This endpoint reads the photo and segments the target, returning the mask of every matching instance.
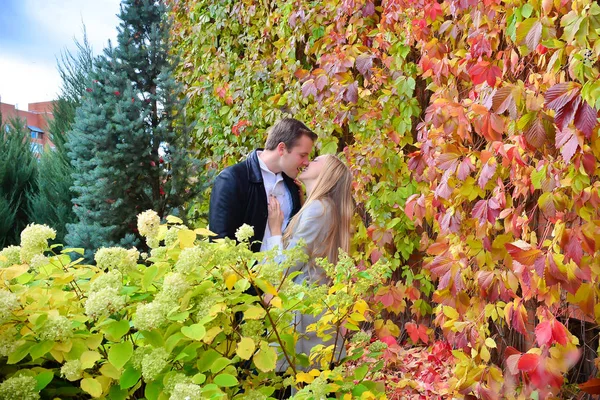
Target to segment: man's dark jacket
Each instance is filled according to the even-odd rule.
[[[209,216],[209,229],[216,234],[218,238],[228,237],[234,239],[236,230],[245,223],[254,227],[254,237],[250,239],[251,249],[255,252],[259,251],[261,244],[252,242],[262,241],[267,223],[268,217],[267,198],[256,149],[244,161],[223,170],[217,177],[214,183],[210,199]],[[284,181],[291,195],[293,205],[292,210],[292,216],[298,212],[301,206],[299,192],[299,188],[290,177],[282,173]]]

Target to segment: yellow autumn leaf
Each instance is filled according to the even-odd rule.
[[[193,231],[198,235],[203,236],[216,236],[216,234],[209,230],[205,228],[198,228]]]
[[[226,287],[230,290],[234,287],[235,283],[238,281],[238,277],[237,274],[233,273],[231,273],[226,277],[225,282]]]
[[[298,372],[296,375],[296,383],[306,383],[311,384],[314,379],[314,377],[309,374],[305,372]]]
[[[90,394],[91,396],[96,398],[101,396],[103,391],[102,388],[102,384],[97,380],[93,378],[86,378],[82,379],[80,384],[82,389],[86,392]]]
[[[166,217],[166,221],[169,223],[176,224],[183,224],[183,220],[175,216],[170,215]]]
[[[455,320],[459,318],[459,313],[453,307],[447,306],[443,306],[443,312],[445,316],[451,319]]]
[[[178,237],[180,245],[180,248],[184,249],[185,248],[193,247],[196,239],[196,234],[195,232],[188,229],[182,229],[178,231]]]
[[[263,318],[266,314],[265,310],[262,308],[258,306],[250,306],[244,313],[244,319],[253,320],[257,320]]]
[[[487,347],[485,346],[483,346],[480,351],[480,353],[479,353],[482,360],[486,362],[489,362],[490,358],[490,353]]]
[[[252,338],[247,337],[243,337],[237,345],[236,350],[236,354],[241,358],[245,360],[249,360],[254,353],[256,347],[254,342]]]
[[[97,361],[101,359],[103,357],[96,351],[84,351],[81,355],[80,357],[81,365],[83,369],[92,368],[96,362]]]
[[[270,302],[269,304],[278,309],[282,309],[283,308],[282,301],[280,297],[273,297]]]
[[[485,345],[489,348],[496,348],[497,346],[495,340],[491,338],[486,338],[485,343]]]

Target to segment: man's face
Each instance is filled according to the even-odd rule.
[[[297,142],[295,146],[288,150],[283,143],[280,144],[281,148],[280,155],[280,166],[282,171],[291,178],[295,180],[301,169],[309,165],[309,156],[312,150],[313,142],[308,136],[302,135]]]

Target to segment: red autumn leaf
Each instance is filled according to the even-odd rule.
[[[472,215],[475,218],[479,220],[479,226],[483,225],[487,221],[494,224],[500,213],[500,207],[497,201],[493,198],[487,200],[479,200],[473,208]]]
[[[374,57],[372,54],[366,53],[361,53],[356,59],[355,64],[358,71],[364,76],[368,78],[371,74],[371,69],[373,65],[373,61]]]
[[[545,125],[544,125],[541,113],[538,113],[531,123],[529,128],[525,134],[525,138],[528,144],[535,149],[541,148],[545,143],[547,136]]]
[[[516,331],[524,335],[528,334],[527,333],[525,327],[525,321],[527,318],[527,313],[525,308],[519,299],[507,304],[504,312],[505,314],[505,319],[509,327],[513,327]]]
[[[572,128],[566,127],[563,131],[559,130],[556,135],[556,147],[560,149],[561,154],[566,162],[568,164],[575,153],[579,145],[579,142],[576,133]]]
[[[527,372],[531,372],[536,370],[538,366],[540,358],[539,354],[526,353],[521,356],[518,362],[518,367],[520,371]]]
[[[87,93],[88,92],[92,92],[93,90],[90,88],[86,88]]]
[[[501,77],[502,73],[501,69],[495,65],[492,64],[488,61],[483,60],[478,63],[474,65],[470,68],[468,72],[470,76],[473,83],[477,85],[487,81],[488,85],[492,87],[496,86],[497,78]]]
[[[566,82],[557,84],[548,89],[544,95],[545,100],[547,108],[557,111],[562,108],[574,98],[578,93],[578,89],[577,85],[573,82]]]
[[[576,231],[572,229],[566,229],[561,239],[561,244],[564,250],[565,254],[565,263],[572,259],[577,265],[581,265],[581,261],[583,256],[583,251],[580,240],[578,236]]]
[[[475,168],[470,159],[471,158],[465,157],[458,167],[457,176],[459,180],[464,181],[471,171],[475,170]]]
[[[596,167],[596,160],[594,156],[594,155],[587,153],[585,154],[584,154],[582,159],[583,165],[585,170],[588,175],[594,175],[594,174]]]
[[[559,321],[557,320],[552,320],[551,329],[552,327],[552,334],[553,340],[560,344],[564,346],[568,343],[568,339],[569,337],[567,328]]]
[[[449,170],[454,171],[458,165],[460,154],[452,153],[444,153],[439,155],[436,160],[438,168],[444,171]]]
[[[301,81],[306,78],[310,75],[309,71],[301,68],[297,70],[296,70],[294,74],[294,75],[297,79]]]
[[[118,96],[121,94],[120,91],[114,91],[114,93],[117,97]]]
[[[492,161],[488,161],[483,167],[480,174],[478,181],[478,186],[479,184],[480,188],[484,189],[486,185],[489,181],[494,175],[496,171],[497,166],[496,162]]]
[[[494,113],[501,114],[508,110],[512,119],[516,114],[517,110],[515,100],[512,94],[513,88],[509,86],[504,86],[506,87],[499,88],[494,94],[492,98],[492,105],[491,109]]]
[[[317,87],[316,87],[314,79],[310,79],[306,81],[305,81],[302,86],[302,93],[304,97],[307,97],[311,95],[316,96],[317,94]]]
[[[591,138],[593,131],[597,124],[598,112],[593,108],[585,101],[581,101],[581,102],[577,111],[574,118],[574,123],[577,129],[583,132],[585,137],[589,140]]]
[[[519,240],[514,242],[505,244],[505,247],[513,259],[521,264],[529,266],[533,265],[536,259],[542,254],[541,250],[533,248],[530,244],[521,240]]]
[[[587,381],[583,383],[578,385],[580,390],[586,393],[591,394],[600,394],[600,378],[592,378]]]
[[[559,130],[562,130],[572,122],[579,106],[581,101],[581,96],[576,96],[573,100],[565,104],[565,106],[557,110],[554,119],[556,125]]]
[[[345,91],[344,98],[347,102],[353,103],[357,103],[358,99],[358,84],[355,80],[354,82],[347,86]]]
[[[427,327],[423,325],[418,325],[414,323],[410,322],[405,324],[405,328],[408,333],[410,338],[415,345],[421,340],[424,344],[428,342],[429,338],[427,334]]]
[[[552,327],[550,321],[544,321],[536,326],[535,331],[536,341],[540,346],[545,345],[552,344]]]
[[[518,364],[521,357],[520,352],[519,354],[515,354],[508,356],[506,360],[506,364],[507,368],[511,375],[517,375],[519,372]]]

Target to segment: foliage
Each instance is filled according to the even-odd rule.
[[[36,159],[31,150],[27,129],[23,120],[13,119],[7,122],[0,119],[0,137],[2,141],[0,148],[0,194],[0,247],[17,244],[19,242],[18,233],[30,222],[27,213],[27,195],[36,191],[36,184],[37,166]]]
[[[394,267],[400,267],[417,246],[418,238],[402,210],[405,200],[415,192],[406,161],[405,149],[412,141],[411,120],[421,112],[414,94],[416,81],[412,76],[416,68],[408,47],[403,45],[405,32],[394,30],[382,20],[371,2],[346,2],[338,8],[339,1],[251,2],[191,0],[173,2],[172,13],[175,19],[172,37],[181,55],[178,77],[184,82],[186,94],[190,97],[187,112],[198,117],[195,130],[199,152],[210,155],[212,170],[218,170],[237,161],[252,149],[263,145],[266,131],[277,120],[289,114],[305,122],[321,136],[316,146],[320,153],[343,152],[355,178],[355,197],[361,206],[361,214],[369,230],[359,223],[355,237],[357,251],[374,261],[382,254],[389,254]]]
[[[82,264],[83,257],[72,261],[68,253],[84,254],[82,249],[47,246],[47,240],[53,238],[54,230],[41,225],[31,225],[21,234],[21,247],[12,246],[0,251],[0,339],[1,374],[7,377],[2,386],[16,385],[17,379],[33,378],[28,383],[45,397],[77,398],[85,393],[95,398],[124,399],[134,395],[152,399],[215,398],[266,398],[281,386],[294,385],[299,388],[297,399],[319,398],[332,392],[344,397],[381,398],[383,386],[373,381],[382,365],[356,368],[346,362],[365,357],[378,360],[388,346],[377,340],[366,349],[363,342],[371,337],[360,331],[349,347],[347,359],[331,371],[328,366],[335,351],[330,345],[314,347],[310,355],[296,353],[295,344],[300,338],[292,323],[295,313],[322,315],[312,329],[325,341],[342,330],[356,332],[361,321],[372,318],[372,312],[361,297],[389,277],[389,265],[379,262],[369,271],[359,271],[351,258],[345,255],[336,267],[322,262],[332,282],[331,287],[294,284],[293,279],[298,273],[284,273],[291,264],[307,258],[299,248],[284,252],[252,253],[247,242],[237,243],[228,239],[208,242],[206,229],[187,229],[177,217],[169,216],[165,225],[156,224],[158,214],[150,211],[140,215],[138,226],[152,246],[150,254],[140,254],[136,249],[102,248],[95,255],[96,266]],[[286,360],[290,366],[283,376],[275,374],[279,352],[280,363]],[[250,287],[265,295],[250,295]]]
[[[598,184],[596,171],[598,156],[598,71],[600,8],[597,3],[579,0],[556,2],[449,1],[438,4],[423,2],[422,10],[414,14],[411,44],[421,53],[419,64],[432,95],[423,120],[418,127],[418,150],[411,154],[410,164],[420,192],[408,201],[406,211],[419,225],[432,227],[421,243],[428,255],[423,266],[438,283],[433,299],[437,303],[436,322],[457,351],[456,386],[465,394],[473,394],[487,399],[502,396],[556,396],[565,380],[566,371],[577,362],[579,340],[568,331],[568,319],[575,310],[584,320],[600,322],[598,308],[597,219]],[[510,330],[525,338],[519,352],[505,334]],[[506,361],[503,374],[489,364],[494,352]]]
[[[47,149],[40,156],[39,170],[44,171],[37,176],[37,191],[28,197],[28,214],[31,222],[48,225],[57,230],[57,242],[63,243],[66,232],[66,225],[75,221],[75,215],[72,208],[70,188],[73,184],[72,170],[65,146],[67,132],[71,130],[75,117],[75,111],[80,104],[86,88],[86,84],[93,66],[93,53],[84,27],[83,42],[75,41],[77,52],[74,54],[69,51],[64,52],[58,62],[58,69],[62,82],[61,92],[54,102],[52,111],[53,117],[49,122],[49,131],[51,140],[55,147],[53,152]]]
[[[185,104],[178,85],[172,77],[173,61],[169,56],[168,34],[170,30],[163,2],[128,0],[123,2],[120,15],[122,22],[118,29],[118,44],[113,48],[110,44],[102,56],[98,57],[76,117],[67,145],[74,170],[73,175],[74,209],[77,219],[76,223],[68,225],[66,240],[70,245],[87,248],[86,257],[90,258],[93,246],[109,246],[119,243],[131,245],[140,241],[134,233],[135,215],[145,208],[153,208],[162,216],[167,212],[178,213],[185,218],[187,202],[196,196],[201,182],[196,176],[194,162],[188,149],[190,142],[187,122],[182,108]]]
[[[449,386],[461,394],[489,399],[556,396],[578,354],[578,340],[567,328],[571,314],[598,323],[598,192],[597,172],[599,152],[597,111],[600,106],[599,54],[600,6],[591,0],[539,1],[462,0],[312,1],[276,2],[190,0],[174,2],[174,39],[183,56],[179,72],[190,98],[188,109],[199,116],[196,132],[201,150],[212,155],[215,170],[238,160],[240,155],[261,144],[266,128],[286,112],[313,125],[320,135],[320,152],[343,150],[355,174],[355,197],[365,212],[366,228],[357,224],[355,256],[375,260],[383,256],[399,268],[402,281],[379,289],[371,305],[392,315],[431,323],[452,344],[456,367]],[[374,322],[378,336],[410,337],[420,341],[419,329],[382,319]]]

